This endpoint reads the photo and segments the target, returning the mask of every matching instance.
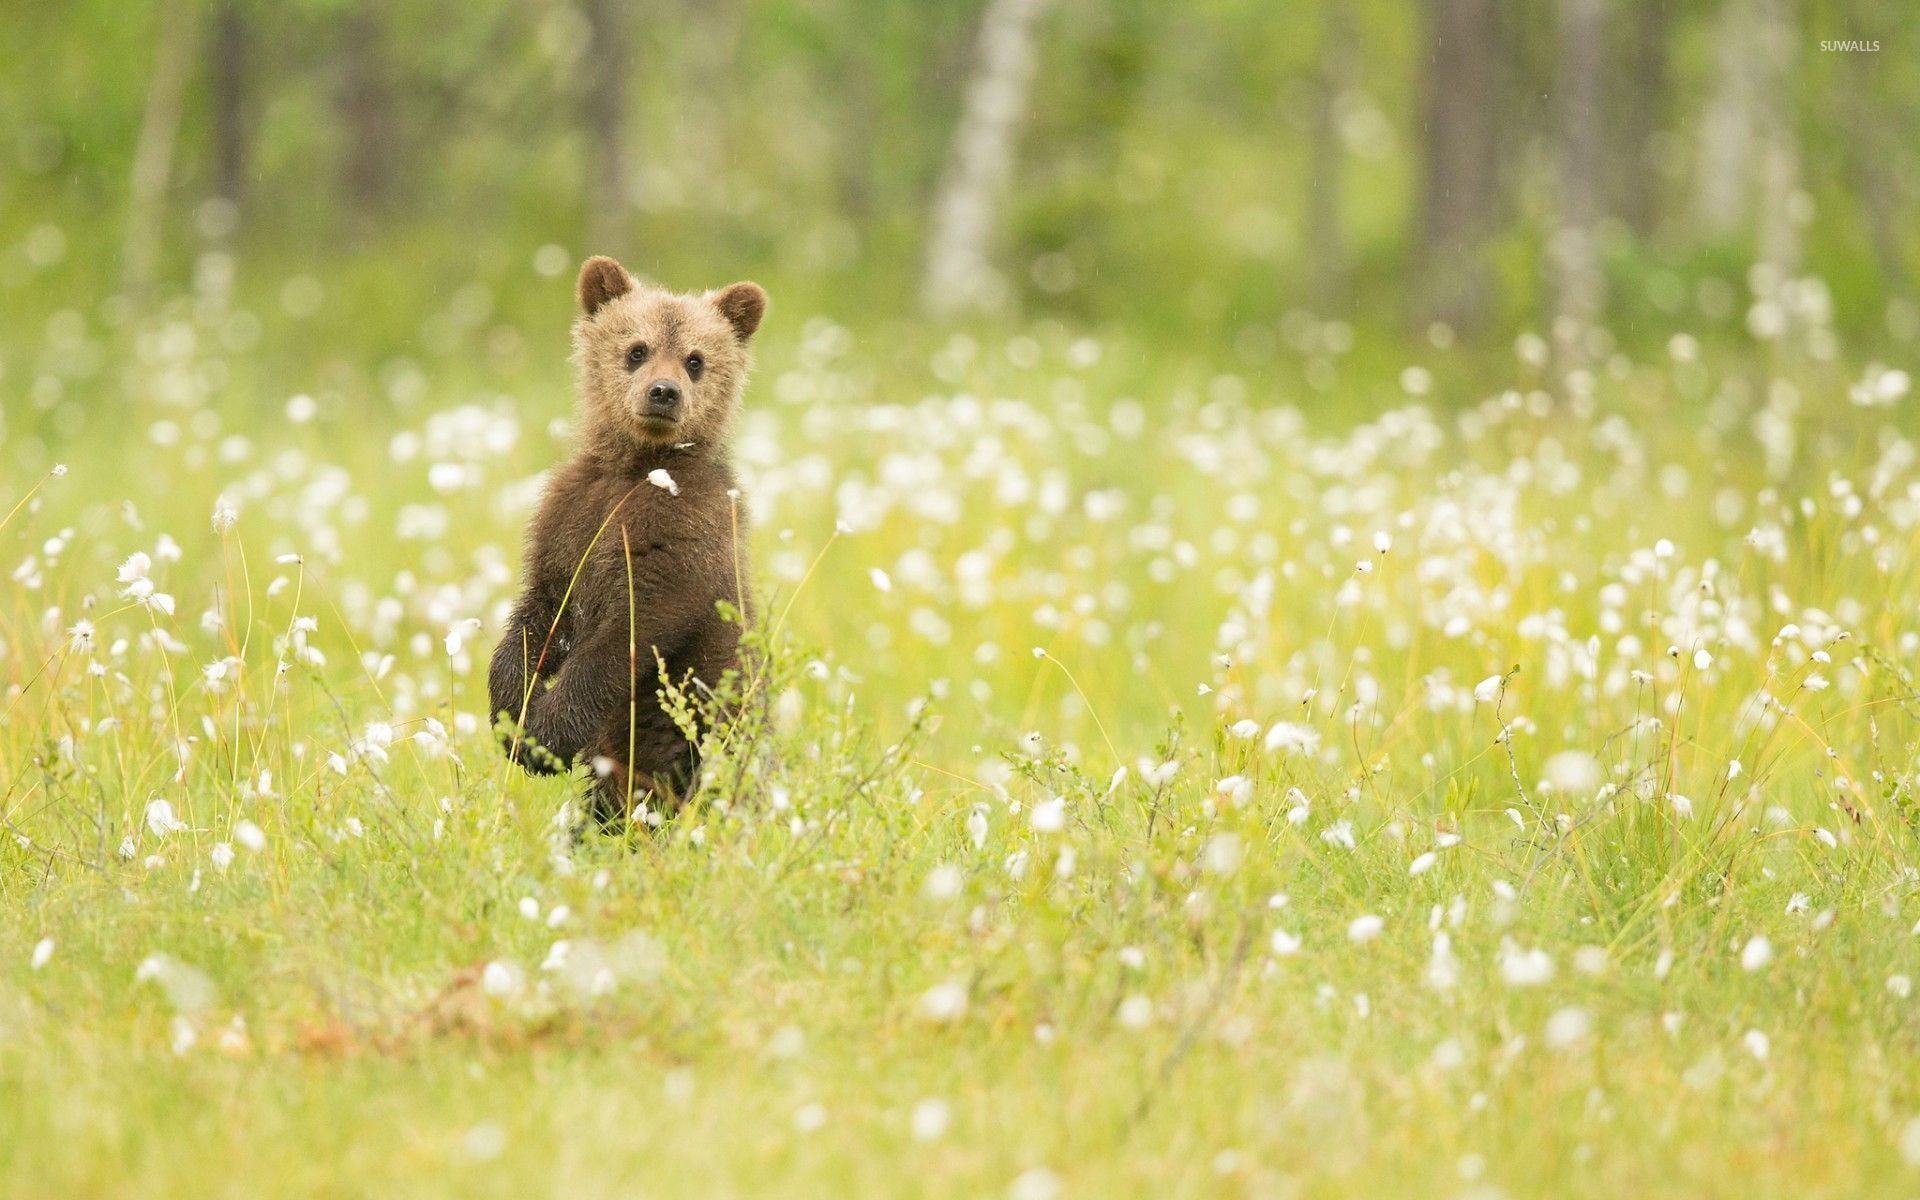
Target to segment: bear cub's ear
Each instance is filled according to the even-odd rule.
[[[714,299],[715,305],[732,327],[738,339],[743,343],[751,339],[761,322],[768,303],[767,293],[758,285],[751,282],[738,282],[718,292]]]
[[[582,313],[590,318],[608,302],[632,290],[634,283],[623,267],[614,259],[603,256],[592,256],[583,264],[577,284],[578,297]]]

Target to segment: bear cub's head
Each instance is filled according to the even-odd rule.
[[[584,263],[577,283],[581,314],[573,325],[574,354],[579,371],[583,409],[583,433],[591,448],[617,452],[628,447],[704,446],[722,439],[739,401],[751,362],[749,343],[764,314],[768,297],[759,285],[744,281],[710,293],[682,295],[635,281],[614,259],[595,255]]]

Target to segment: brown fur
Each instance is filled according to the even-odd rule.
[[[724,442],[750,368],[749,342],[765,310],[766,294],[751,282],[700,295],[681,295],[635,282],[612,258],[594,257],[581,268],[573,342],[581,402],[580,446],[554,474],[527,534],[524,586],[490,664],[490,701],[510,757],[531,772],[553,773],[586,759],[598,767],[590,811],[604,823],[626,817],[629,800],[667,810],[686,798],[697,780],[697,751],[660,705],[657,654],[674,683],[713,686],[740,662],[739,627],[717,614],[721,600],[750,611],[741,523]],[[676,420],[647,415],[647,390],[663,382],[679,387],[682,397]],[[668,472],[679,494],[648,482],[655,469]],[[646,359],[636,367],[628,352],[644,344]],[[688,364],[696,352],[705,362],[697,373]]]

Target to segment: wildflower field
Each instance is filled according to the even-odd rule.
[[[23,1196],[526,1195],[1833,1195],[1910,1190],[1920,1158],[1914,800],[1920,480],[1906,375],[1841,353],[1820,326],[1820,296],[1784,283],[1753,301],[1762,349],[1716,355],[1682,334],[1640,362],[1607,348],[1569,372],[1525,337],[1484,388],[1433,347],[1374,380],[1342,374],[1339,326],[1291,330],[1352,417],[1328,418],[1313,389],[1249,371],[1143,374],[1127,347],[1051,329],[944,339],[911,364],[828,322],[780,314],[736,436],[762,599],[764,720],[714,733],[699,801],[657,828],[575,838],[577,784],[512,771],[488,733],[483,665],[516,582],[520,526],[569,433],[560,351],[505,393],[484,374],[385,373],[380,420],[350,389],[297,393],[237,348],[244,325],[209,301],[134,338],[137,369],[99,359],[115,335],[72,313],[51,322],[38,384],[16,374],[0,558],[0,805],[0,1194]],[[59,375],[102,407],[60,430]]]

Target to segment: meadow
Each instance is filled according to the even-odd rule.
[[[1752,344],[1673,339],[1635,357],[1598,339],[1572,368],[1527,335],[1477,384],[1442,343],[1385,366],[1355,361],[1344,325],[1296,321],[1286,333],[1313,386],[1254,367],[1175,359],[1048,324],[957,334],[910,348],[777,306],[737,440],[763,609],[765,720],[715,732],[699,802],[658,828],[575,839],[576,786],[510,770],[486,726],[484,663],[517,579],[520,526],[569,433],[561,342],[528,345],[522,374],[398,365],[309,392],[254,348],[258,329],[204,288],[133,340],[69,310],[49,323],[9,432],[20,468],[5,483],[0,811],[0,1191],[12,1196],[585,1195],[1842,1195],[1910,1189],[1920,1168],[1914,802],[1920,485],[1907,376],[1841,350],[1811,284],[1751,297]]]

